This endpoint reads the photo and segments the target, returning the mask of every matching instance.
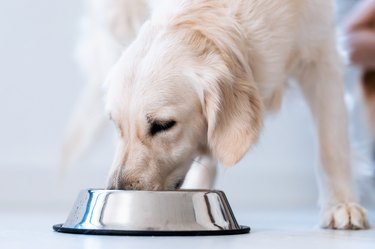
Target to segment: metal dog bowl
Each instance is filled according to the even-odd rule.
[[[238,225],[223,191],[207,190],[152,191],[103,190],[88,189],[81,191],[65,223],[54,225],[53,229],[58,232],[69,233],[88,234],[113,235],[220,235],[241,234],[250,232],[250,227]]]

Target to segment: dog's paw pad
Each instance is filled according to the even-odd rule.
[[[366,229],[370,227],[367,220],[367,216],[365,211],[362,207],[355,203],[340,203],[335,205],[330,206],[323,210],[321,220],[321,227],[331,229],[351,230]]]

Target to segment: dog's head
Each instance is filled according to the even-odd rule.
[[[215,34],[205,32],[197,27],[191,28],[188,23],[181,22],[167,28],[156,27],[150,23],[145,24],[135,42],[129,46],[111,72],[108,79],[107,106],[108,114],[117,127],[119,135],[118,147],[109,177],[109,188],[120,189],[168,190],[178,188],[183,180],[194,158],[201,153],[211,153],[225,166],[231,166],[238,162],[257,139],[262,121],[260,99],[249,67],[240,51],[235,48],[238,44],[235,38],[224,36],[220,39],[213,38]]]

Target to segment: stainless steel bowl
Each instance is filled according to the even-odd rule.
[[[251,228],[238,225],[224,192],[213,190],[190,190],[168,191],[141,191],[109,190],[89,189],[81,191],[65,223],[53,226],[54,230],[59,232],[93,234],[124,235],[219,235],[248,233]]]

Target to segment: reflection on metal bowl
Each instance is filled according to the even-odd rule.
[[[88,189],[81,191],[65,223],[56,225],[53,227],[55,231],[71,233],[113,235],[223,235],[248,233],[251,228],[238,225],[225,195],[223,191],[209,190],[190,190],[168,191],[140,191]]]

